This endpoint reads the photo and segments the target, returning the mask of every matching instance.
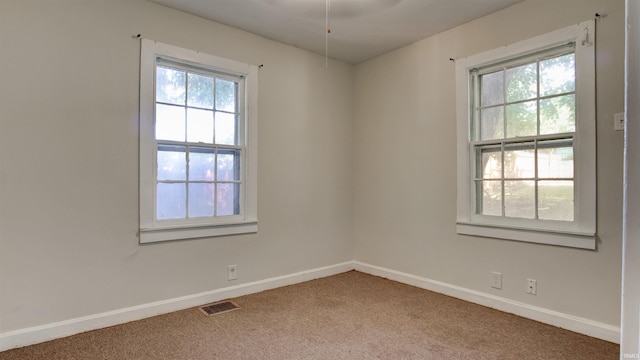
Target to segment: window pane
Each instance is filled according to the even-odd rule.
[[[574,181],[539,181],[538,186],[539,205],[538,214],[539,219],[545,220],[574,221]]]
[[[197,181],[215,181],[215,149],[191,147],[189,155],[189,179]]]
[[[185,105],[185,71],[158,66],[156,69],[156,101],[180,105]]]
[[[550,134],[568,132],[575,132],[575,95],[573,94],[567,95],[540,100],[540,134]]]
[[[536,63],[529,64],[506,70],[505,75],[507,87],[506,92],[507,102],[512,102],[535,98],[537,95],[537,76]]]
[[[214,202],[215,184],[211,183],[189,183],[189,218],[214,216]]]
[[[497,147],[491,147],[489,148],[478,148],[479,155],[477,159],[481,162],[477,164],[477,173],[476,177],[481,178],[488,179],[498,179],[502,177],[502,155],[501,148]]]
[[[535,174],[535,153],[534,146],[533,143],[510,145],[505,146],[504,157],[504,178],[534,178]]]
[[[159,144],[157,154],[157,180],[186,180],[186,147],[182,146],[160,145]]]
[[[545,96],[575,91],[575,53],[566,55],[546,60],[540,62],[540,88],[541,96]]]
[[[232,145],[237,145],[237,132],[236,134],[237,126],[236,115],[227,113],[220,112],[216,112],[215,117],[215,144]]]
[[[188,75],[188,88],[187,105],[191,107],[197,107],[209,109],[213,109],[213,77],[190,73]]]
[[[506,138],[511,138],[519,136],[533,136],[537,135],[537,111],[536,100],[515,104],[506,105],[507,131]]]
[[[218,155],[217,162],[217,177],[218,181],[239,181],[240,179],[239,165],[240,161],[240,152],[237,150],[221,150]]]
[[[213,142],[213,111],[188,108],[187,111],[187,119],[188,123],[187,128],[187,141],[192,142],[200,142],[212,144]]]
[[[497,107],[487,108],[481,110],[481,126],[480,128],[481,140],[500,139],[504,137],[504,109],[502,105]]]
[[[156,139],[160,140],[185,141],[185,112],[183,107],[158,104],[156,106]]]
[[[480,76],[481,88],[481,106],[488,106],[500,104],[504,103],[504,72],[498,70],[498,72],[487,74]]]
[[[565,141],[561,142],[540,142],[538,146],[538,178],[573,178],[574,172],[574,160],[573,147]]]
[[[185,208],[186,198],[186,184],[182,183],[157,183],[157,200],[156,205],[157,219],[160,220],[185,218],[186,214]]]
[[[498,180],[496,181],[477,181],[477,193],[482,195],[481,204],[481,208],[479,212],[483,215],[498,216],[502,216],[502,182]]]
[[[217,183],[216,208],[217,206],[216,215],[221,216],[235,215],[239,214],[239,184],[221,183]]]
[[[230,112],[237,112],[236,99],[236,94],[237,84],[236,82],[218,78],[216,78],[216,110],[220,110]]]
[[[526,218],[535,218],[535,181],[505,181],[505,216],[509,217]]]

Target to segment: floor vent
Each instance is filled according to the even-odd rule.
[[[222,302],[201,306],[200,309],[202,312],[208,316],[210,316],[231,311],[238,309],[240,307],[231,301]]]

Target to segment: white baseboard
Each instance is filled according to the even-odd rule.
[[[296,273],[238,285],[186,296],[141,305],[87,316],[24,329],[0,333],[0,351],[34,344],[38,343],[124,323],[162,314],[198,306],[205,304],[246,295],[337,274],[353,270],[353,261]]]
[[[620,328],[610,325],[579,317],[542,308],[496,296],[410,274],[355,261],[353,268],[358,271],[369,274],[382,277],[399,282],[436,292],[481,305],[534,320],[593,337],[620,344]]]
[[[620,343],[620,328],[606,324],[538,307],[418,276],[356,261],[343,263],[249,283],[219,289],[210,291],[87,316],[8,332],[0,333],[0,351],[25,346],[124,323],[227,299],[329,276],[353,270],[385,278],[450,296],[559,327],[586,335],[616,343]]]

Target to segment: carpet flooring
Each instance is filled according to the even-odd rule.
[[[355,271],[232,299],[241,309],[207,317],[197,308],[180,311],[0,353],[0,360],[113,359],[436,359],[550,359],[611,360],[620,358],[618,345],[428,291]]]

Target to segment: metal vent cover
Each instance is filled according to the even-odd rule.
[[[205,315],[210,316],[219,314],[239,309],[238,305],[231,301],[225,301],[217,303],[211,304],[201,306],[200,309]]]

